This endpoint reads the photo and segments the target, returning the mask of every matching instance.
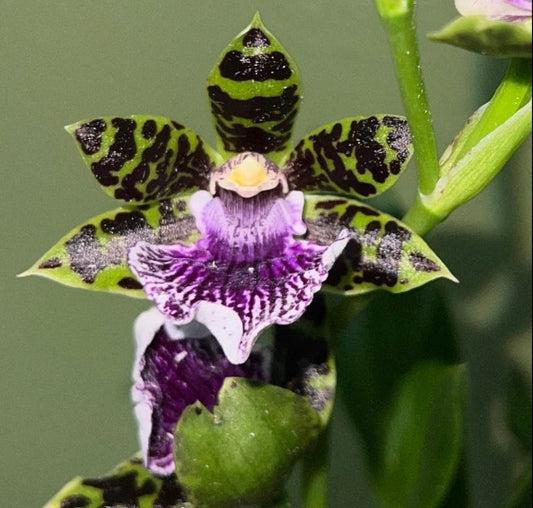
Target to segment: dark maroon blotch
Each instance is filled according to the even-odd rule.
[[[145,139],[152,139],[156,134],[157,130],[157,126],[156,122],[152,119],[150,119],[144,122],[142,129],[142,134]]]
[[[92,155],[100,150],[102,141],[102,133],[106,130],[107,126],[105,120],[101,119],[96,119],[79,126],[75,131],[75,135],[84,153],[88,155]]]
[[[102,492],[104,506],[116,506],[120,505],[133,506],[140,506],[139,496],[140,497],[156,493],[156,485],[152,480],[144,481],[141,485],[137,485],[137,481],[138,473],[133,471],[124,474],[106,477],[99,479],[85,479],[82,483],[88,486],[100,489]]]
[[[83,282],[90,284],[94,283],[96,277],[99,272],[106,267],[106,261],[105,257],[101,251],[96,236],[96,227],[91,224],[82,227],[79,232],[71,237],[65,244],[69,256],[70,268],[82,278]]]
[[[118,286],[122,287],[122,288],[130,290],[139,290],[143,289],[143,287],[141,283],[135,279],[131,277],[124,277],[118,281]]]
[[[255,123],[261,123],[281,120],[285,121],[288,114],[292,113],[293,108],[296,106],[300,98],[297,92],[297,85],[292,85],[285,88],[280,96],[268,97],[258,96],[245,100],[235,99],[223,90],[218,85],[214,85],[207,88],[212,107],[212,111],[216,118],[220,116],[226,120],[231,120],[235,117],[244,118],[250,120]],[[283,130],[288,130],[286,125]]]
[[[388,127],[392,127],[393,129],[387,136],[387,143],[391,148],[397,152],[397,159],[390,162],[389,167],[392,174],[399,174],[403,164],[408,158],[410,154],[410,146],[412,140],[408,124],[406,120],[392,116],[385,116],[383,119],[383,123]]]
[[[357,174],[363,175],[367,172],[371,173],[372,179],[382,184],[389,176],[389,169],[385,161],[386,154],[384,148],[375,138],[381,123],[376,116],[366,118],[352,121],[346,137],[342,141],[342,123],[336,123],[328,130],[324,129],[308,138],[314,150],[307,149],[305,141],[300,142],[296,147],[290,159],[287,169],[288,182],[294,187],[304,190],[336,191],[338,187],[347,192],[354,191],[365,198],[376,194],[377,190],[373,183],[360,181]],[[352,159],[347,165],[342,157]],[[395,163],[394,170],[399,171],[400,167]]]
[[[236,123],[230,127],[225,125],[223,129],[217,125],[217,131],[224,144],[225,151],[240,153],[238,152],[250,151],[264,154],[280,150],[282,149],[289,136],[278,137],[258,127],[245,127],[240,124]]]
[[[90,499],[83,495],[75,494],[77,495],[70,496],[66,498],[61,501],[60,508],[83,508],[89,506],[92,502]]]
[[[409,254],[409,261],[415,270],[421,272],[435,272],[440,271],[440,267],[434,261],[419,252]]]
[[[219,65],[219,70],[222,77],[240,82],[251,80],[262,82],[271,79],[279,81],[285,80],[291,78],[292,72],[289,63],[282,52],[276,51],[270,53],[246,56],[241,52],[234,50],[227,52]]]
[[[145,219],[144,215],[136,211],[132,211],[130,212],[123,212],[117,213],[114,219],[110,219],[106,218],[101,221],[100,226],[103,232],[112,235],[118,235],[122,236],[141,229],[151,228]]]
[[[100,184],[104,186],[111,186],[119,183],[119,179],[114,173],[118,172],[124,165],[128,161],[134,158],[137,152],[134,134],[136,126],[136,122],[132,119],[124,118],[114,118],[111,123],[116,130],[114,140],[109,149],[107,154],[100,160],[91,164],[91,169],[94,175]]]
[[[264,32],[258,28],[253,27],[243,36],[243,44],[245,47],[256,48],[265,48],[270,46],[270,41]]]
[[[115,192],[115,198],[127,201],[140,201],[144,199],[154,199],[167,191],[167,187],[161,187],[155,196],[146,197],[136,186],[146,182],[150,173],[150,163],[157,163],[156,172],[159,175],[165,175],[169,172],[170,160],[173,154],[173,150],[168,148],[171,134],[171,129],[170,125],[164,125],[160,131],[151,138],[155,138],[152,145],[144,149],[141,154],[141,159],[138,165],[129,174],[125,175],[121,183],[121,187],[117,188]],[[148,193],[152,192],[149,187],[152,182],[149,182],[147,187]],[[144,128],[149,121],[153,122],[155,129],[155,122],[148,120],[143,127],[143,135],[144,133]],[[164,178],[165,182],[168,178]]]
[[[57,268],[62,266],[62,262],[59,258],[55,257],[52,257],[40,264],[38,268],[41,269],[52,269]]]

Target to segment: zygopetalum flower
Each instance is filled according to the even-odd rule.
[[[491,56],[504,57],[532,58],[532,0],[455,0],[455,5],[461,17],[453,21],[439,31],[428,34],[429,38],[435,41],[448,43],[469,50]]]
[[[98,216],[73,230],[43,256],[28,273],[46,276],[71,286],[150,297],[167,320],[180,326],[197,320],[216,337],[230,362],[237,364],[245,363],[260,332],[272,323],[287,324],[298,319],[322,285],[333,291],[351,295],[382,288],[395,292],[406,291],[438,277],[454,278],[423,240],[396,219],[356,201],[382,193],[395,182],[411,158],[412,146],[406,119],[392,115],[351,117],[319,127],[292,147],[291,132],[301,95],[298,73],[291,58],[257,17],[223,52],[208,78],[208,92],[218,139],[218,153],[191,130],[166,118],[146,116],[106,117],[80,122],[68,127],[93,175],[107,193],[127,203],[123,208]]]
[[[482,15],[490,18],[508,21],[523,21],[531,18],[532,14],[532,0],[455,0],[455,5],[457,9],[462,16],[469,16]]]
[[[356,201],[382,193],[396,181],[410,159],[412,147],[406,120],[393,114],[351,117],[319,127],[293,146],[290,135],[302,92],[294,63],[256,15],[251,25],[226,48],[209,76],[208,89],[218,140],[217,152],[191,130],[168,119],[154,116],[102,117],[68,126],[92,174],[107,193],[126,203],[119,209],[97,216],[73,230],[48,251],[27,273],[45,276],[74,287],[114,292],[153,299],[157,307],[141,315],[136,324],[137,350],[133,388],[144,466],[136,459],[126,462],[102,479],[74,479],[46,507],[119,505],[180,506],[232,506],[244,503],[264,505],[279,495],[291,466],[313,444],[330,417],[335,386],[335,366],[325,338],[310,336],[301,319],[276,337],[273,366],[264,351],[251,350],[260,332],[271,324],[290,324],[300,318],[322,287],[348,296],[381,288],[394,292],[406,291],[439,277],[454,278],[425,242],[396,219]],[[324,313],[311,309],[314,320]]]

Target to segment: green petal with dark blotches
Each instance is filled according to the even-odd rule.
[[[251,151],[267,155],[273,162],[279,162],[289,146],[293,123],[298,110],[301,93],[298,73],[295,64],[278,41],[264,26],[257,13],[248,27],[232,41],[220,56],[208,79],[208,93],[218,140],[217,150],[228,158],[236,153]]]
[[[126,261],[127,249],[141,240],[156,244],[191,243],[199,237],[194,218],[187,210],[188,198],[184,197],[137,207],[123,207],[97,216],[69,232],[28,270],[21,275],[38,275],[49,278],[66,285],[85,289],[106,291],[125,294],[137,297],[144,297],[142,287],[130,270]]]
[[[427,34],[428,38],[434,41],[448,43],[474,52],[497,57],[508,57],[531,58],[532,54],[532,31],[531,18],[523,21],[506,21],[491,19],[482,15],[477,16],[467,16],[456,19],[439,31]]]
[[[429,247],[424,240],[397,219],[354,200],[330,195],[307,195],[304,216],[309,232],[307,238],[318,243],[331,243],[343,228],[347,228],[353,233],[353,237],[335,263],[323,288],[334,292],[352,295],[363,293],[377,289],[383,289],[396,293],[407,291],[440,277],[456,280],[444,264]]]
[[[319,416],[304,398],[288,390],[271,385],[256,383],[240,378],[226,378],[218,396],[218,403],[212,415],[200,402],[187,407],[183,413],[176,428],[175,441],[175,462],[179,479],[192,503],[199,506],[223,508],[252,504],[264,506],[282,492],[286,477],[295,461],[315,442],[320,429]]]
[[[73,508],[77,507],[92,508],[112,507],[165,508],[193,508],[192,504],[185,502],[185,494],[182,488],[177,482],[175,475],[163,478],[152,475],[144,468],[140,459],[134,458],[123,463],[112,470],[108,475],[98,478],[88,478],[76,477],[62,488],[43,508]]]
[[[104,117],[76,123],[65,128],[75,140],[84,161],[106,193],[117,199],[133,203],[147,203],[171,197],[177,194],[207,188],[211,171],[222,162],[220,157],[193,131],[164,117],[133,115],[129,117]]]
[[[336,382],[337,378],[335,361],[332,352],[330,351],[327,359],[324,363],[304,365],[298,374],[297,384],[291,388],[308,400],[317,413],[320,419],[321,426],[325,428],[329,421],[333,408],[334,403]]]
[[[383,192],[393,185],[406,167],[413,152],[413,148],[409,128],[404,117],[390,115],[375,115],[367,117],[352,117],[328,124],[316,129],[298,143],[285,164],[287,177],[290,188],[313,192],[336,192],[362,199],[372,197]]]

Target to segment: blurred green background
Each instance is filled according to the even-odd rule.
[[[74,475],[98,476],[137,450],[136,430],[129,398],[133,320],[149,303],[121,297],[69,289],[40,278],[15,279],[15,275],[25,270],[66,232],[89,217],[117,206],[99,190],[62,126],[100,115],[142,113],[167,116],[194,129],[210,142],[215,142],[204,85],[208,72],[225,45],[248,24],[256,10],[297,62],[304,85],[304,99],[295,128],[295,139],[321,124],[351,115],[403,113],[386,41],[373,2],[301,0],[286,1],[226,0],[222,1],[56,0],[41,2],[1,0],[0,38],[1,42],[1,215],[0,492],[2,507],[15,508],[39,507]],[[466,413],[465,434],[472,507],[500,507],[511,477],[523,459],[515,439],[503,423],[511,368],[531,383],[531,182],[531,140],[483,194],[455,213],[428,236],[428,241],[462,283],[458,285],[438,280],[452,303],[461,355],[469,365],[470,403]],[[422,62],[441,154],[471,112],[488,99],[505,70],[505,63],[426,41],[423,34],[440,27],[456,16],[452,0],[419,1],[418,15]],[[376,507],[366,472],[360,439],[352,432],[341,401],[333,420],[330,506],[335,507]],[[412,201],[415,189],[415,169],[413,163],[393,192],[403,208]]]

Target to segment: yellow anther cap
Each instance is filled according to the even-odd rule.
[[[227,179],[239,186],[246,187],[256,187],[268,180],[268,169],[263,165],[254,157],[247,157],[233,167],[228,176]]]

